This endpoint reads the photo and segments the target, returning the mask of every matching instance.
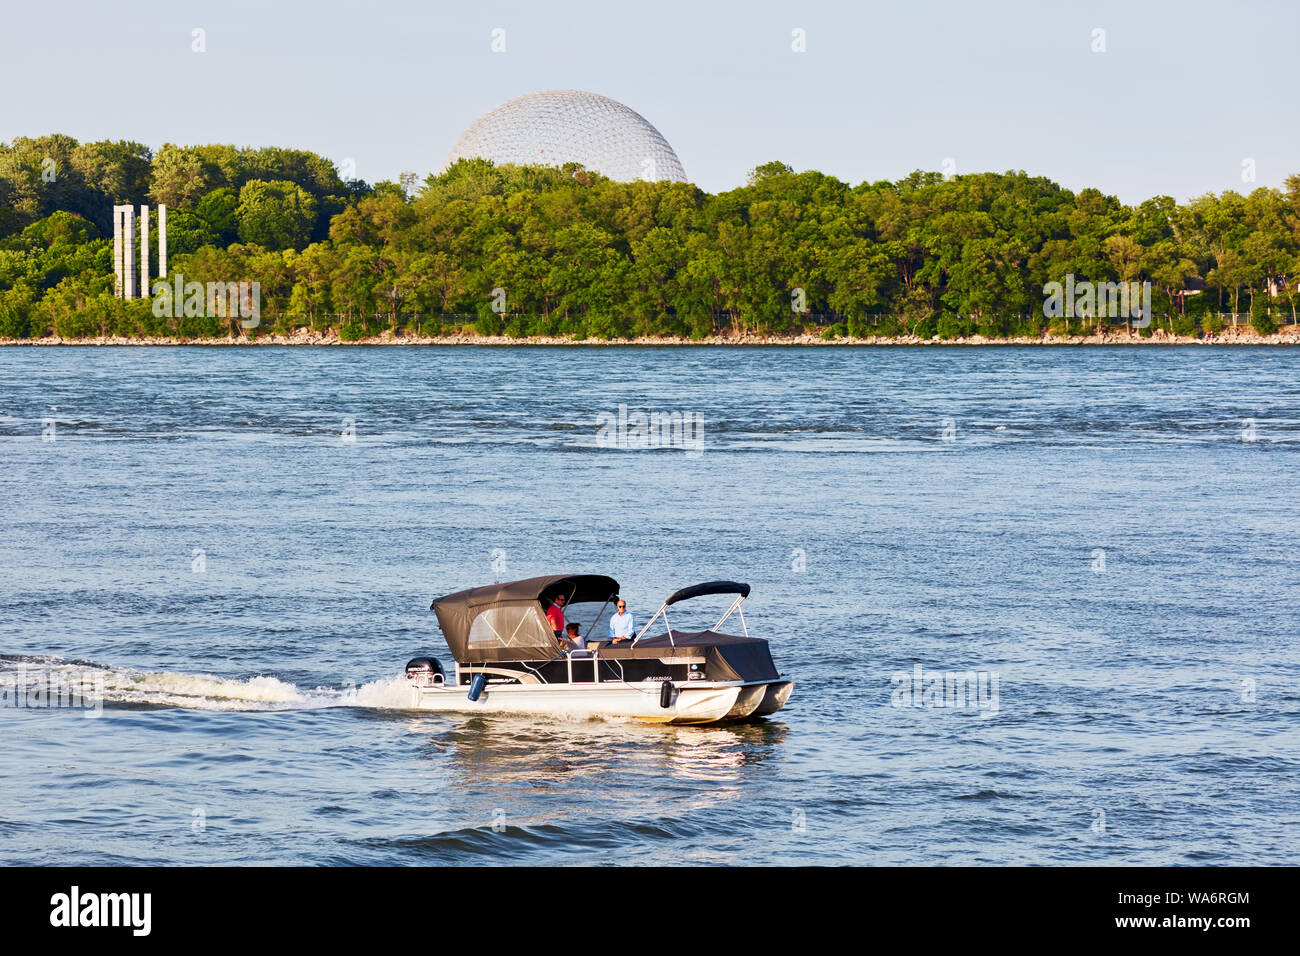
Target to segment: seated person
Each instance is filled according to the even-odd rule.
[[[580,625],[576,622],[571,622],[566,625],[566,630],[564,638],[562,639],[565,650],[571,652],[586,652],[586,641],[580,634]]]
[[[612,645],[633,639],[635,631],[633,615],[627,611],[625,601],[619,597],[616,605],[617,613],[612,616],[609,623],[609,630]]]

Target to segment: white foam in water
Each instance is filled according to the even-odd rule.
[[[167,672],[149,672],[126,668],[83,666],[64,663],[55,658],[4,661],[0,668],[0,680],[31,689],[51,685],[103,686],[104,703],[147,704],[193,709],[235,711],[297,709],[347,706],[383,709],[407,709],[413,705],[411,690],[402,676],[374,681],[357,688],[337,688],[319,687],[307,694],[299,690],[297,686],[274,677],[261,675],[241,680],[208,675]]]
[[[348,702],[356,706],[383,709],[410,709],[413,705],[413,692],[404,675],[391,678],[378,680],[363,685],[356,692],[353,700]]]

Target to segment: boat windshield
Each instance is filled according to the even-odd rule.
[[[577,602],[564,608],[565,621],[580,623],[582,636],[589,640],[604,640],[609,638],[609,618],[616,612],[614,602],[598,601],[600,602]]]

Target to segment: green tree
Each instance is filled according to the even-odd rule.
[[[273,250],[304,247],[309,241],[316,216],[317,207],[316,200],[302,188],[288,181],[274,181],[250,180],[240,190],[236,215],[238,236],[242,242],[258,244]]]

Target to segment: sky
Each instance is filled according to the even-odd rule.
[[[884,3],[802,0],[581,2],[465,0],[283,0],[42,0],[39,4],[6,0],[0,27],[0,141],[61,131],[83,141],[128,139],[149,145],[213,143],[308,148],[369,182],[437,171],[459,134],[481,114],[516,95],[542,89],[585,89],[622,101],[655,125],[675,148],[691,180],[712,193],[740,186],[751,168],[772,160],[858,182],[901,179],[914,169],[961,173],[1020,169],[1077,190],[1093,186],[1130,204],[1160,194],[1182,201],[1209,192],[1277,186],[1300,169],[1300,4],[1296,0],[1091,2],[940,0]]]

